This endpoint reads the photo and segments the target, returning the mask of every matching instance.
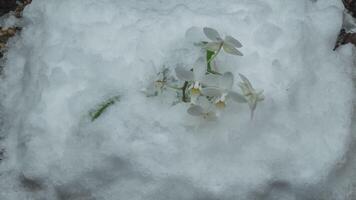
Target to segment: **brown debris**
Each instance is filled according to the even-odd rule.
[[[9,38],[13,37],[16,33],[17,31],[22,30],[18,27],[10,27],[8,28],[0,27],[0,52],[4,51],[6,48],[6,44]]]
[[[17,5],[16,0],[0,0],[0,16],[16,9]]]
[[[341,29],[341,30],[337,39],[337,41],[333,50],[336,50],[339,46],[344,45],[350,43],[355,45],[356,47],[356,33],[348,33],[344,30],[346,29]]]
[[[19,18],[20,16],[21,18],[21,14],[25,6],[31,3],[31,0],[0,0],[0,16],[10,12],[10,11],[14,11],[14,15]]]
[[[0,32],[0,36],[6,36],[10,37],[14,36],[17,30],[17,29],[13,27],[5,28],[0,27],[1,28]]]
[[[350,43],[356,46],[356,33],[352,32],[345,32],[347,31],[343,28],[342,27],[339,34],[333,50],[336,50],[339,46]],[[349,13],[352,17],[356,18],[356,0],[342,0],[343,3],[347,13]]]
[[[15,12],[9,14],[13,14],[15,17],[20,18],[22,17],[22,13],[24,9],[27,5],[31,3],[32,0],[23,0],[18,3],[16,3],[16,0],[0,0],[0,10],[1,12],[1,8],[9,8],[5,10],[8,12],[10,11],[14,11]],[[6,44],[9,38],[14,36],[16,33],[17,32],[21,30],[21,28],[19,27],[10,27],[4,28],[6,27],[0,27],[0,58],[2,57],[2,53],[6,48]],[[0,12],[0,15],[5,14]],[[14,5],[15,3],[15,7]]]
[[[355,45],[356,45],[356,33],[346,33],[344,37],[344,41],[343,39],[344,44],[351,43]]]
[[[21,18],[22,16],[22,12],[27,5],[31,3],[32,0],[23,0],[23,2],[18,5],[15,10],[15,15],[17,18]]]
[[[356,17],[356,0],[342,0],[343,3],[345,8],[346,9],[351,13],[353,17]]]

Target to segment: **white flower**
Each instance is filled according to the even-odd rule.
[[[215,99],[214,104],[219,108],[224,108],[226,104],[226,99],[230,98],[235,101],[241,103],[245,103],[247,102],[244,96],[238,93],[231,90],[233,85],[234,80],[234,76],[231,72],[227,72],[220,76],[219,78],[217,87],[207,87],[202,89],[202,94],[209,97],[215,97]]]
[[[263,90],[255,90],[250,82],[244,75],[240,74],[239,75],[240,77],[243,82],[239,82],[241,83],[239,85],[246,99],[251,111],[251,118],[253,118],[253,115],[255,110],[257,106],[257,103],[264,100]]]
[[[188,89],[190,91],[191,95],[196,97],[200,96],[203,84],[208,84],[209,80],[209,76],[204,75],[206,71],[205,68],[206,64],[204,58],[199,58],[195,63],[193,67],[193,70],[187,70],[180,66],[175,68],[175,70],[177,78],[183,81],[192,82]]]
[[[207,27],[204,27],[203,30],[206,37],[210,39],[213,42],[207,42],[203,47],[207,49],[208,50],[215,52],[215,56],[214,56],[207,62],[210,62],[221,50],[222,49],[227,53],[235,55],[243,56],[243,54],[236,48],[241,48],[242,44],[236,39],[229,35],[225,36],[224,40],[220,35],[215,29]]]
[[[215,120],[217,119],[217,115],[214,109],[208,100],[204,98],[205,99],[199,99],[199,104],[193,104],[189,107],[187,111],[189,115],[195,116],[202,117],[207,120]]]

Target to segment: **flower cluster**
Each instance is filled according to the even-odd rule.
[[[237,49],[242,47],[242,44],[232,36],[226,35],[223,40],[218,31],[212,28],[206,27],[203,30],[205,36],[211,41],[200,41],[199,43],[201,48],[205,51],[206,55],[197,59],[195,63],[190,68],[186,68],[182,66],[177,66],[175,69],[175,78],[173,74],[169,75],[166,67],[162,72],[158,74],[160,77],[155,83],[156,89],[161,91],[168,88],[176,90],[178,95],[177,96],[181,102],[188,103],[190,104],[187,113],[193,116],[198,116],[210,120],[216,119],[221,111],[232,101],[239,103],[247,103],[251,111],[251,119],[259,101],[264,101],[263,90],[256,90],[248,79],[243,74],[238,74],[241,80],[239,84],[241,92],[234,91],[233,89],[235,77],[232,72],[226,72],[222,73],[215,70],[213,66],[214,61],[222,50],[230,55],[243,56],[243,54]],[[182,84],[182,86],[177,86],[177,82]]]

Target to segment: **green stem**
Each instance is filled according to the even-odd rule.
[[[217,51],[216,52],[208,50],[207,51],[207,57],[206,55],[207,61],[207,72],[213,74],[221,75],[221,74],[213,70],[212,67],[211,63],[219,53],[221,50],[223,46],[223,43],[221,43]]]
[[[223,46],[223,43],[221,43],[218,50],[215,52],[214,53],[210,58],[210,60],[209,58],[207,62],[209,65],[211,61],[218,55],[221,50]]]
[[[208,69],[207,72],[212,74],[219,75],[223,75],[221,73],[211,70]]]
[[[184,88],[174,86],[166,85],[166,87],[177,90],[182,90]]]
[[[91,116],[91,121],[93,121],[100,117],[102,113],[106,111],[108,108],[109,107],[118,101],[120,101],[120,97],[119,95],[110,98],[105,101],[97,106],[97,107],[89,112],[90,118]]]
[[[188,86],[188,81],[185,81],[183,86],[182,89],[182,93],[183,93],[182,97],[182,101],[184,102],[188,102],[186,99],[186,90]]]

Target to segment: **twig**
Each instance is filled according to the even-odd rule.
[[[185,81],[183,86],[182,89],[182,94],[183,92],[182,97],[182,101],[184,102],[188,102],[186,99],[186,90],[188,86],[188,81]]]

